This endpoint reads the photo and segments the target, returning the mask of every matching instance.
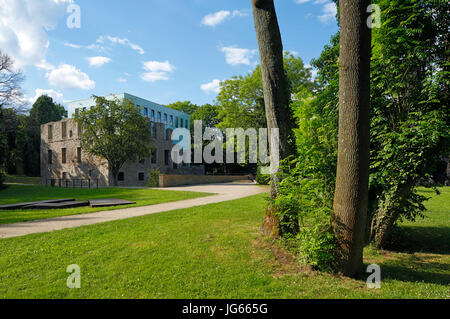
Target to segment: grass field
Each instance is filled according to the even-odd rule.
[[[41,181],[40,178],[41,177],[34,177],[15,175],[8,175],[4,176],[6,177],[5,183],[20,184],[39,185]]]
[[[365,282],[312,271],[298,263],[296,257],[289,254],[280,246],[261,237],[259,230],[266,203],[263,195],[227,202],[84,227],[22,237],[0,240],[0,298],[450,298],[450,253],[448,249],[450,220],[450,188],[446,187],[440,196],[434,196],[427,204],[427,218],[414,224],[407,223],[403,226],[405,237],[401,239],[409,242],[411,235],[414,240],[407,245],[403,242],[403,247],[409,246],[410,252],[378,251],[368,247],[365,252],[365,263],[379,263],[382,273],[382,288],[377,290],[367,289]],[[78,264],[81,268],[81,289],[68,289],[66,267],[71,264]]]
[[[95,208],[87,207],[68,209],[46,210],[22,210],[12,211],[0,210],[0,224],[5,224],[64,216],[91,213],[105,210],[120,209],[130,207],[151,205],[168,202],[188,199],[202,197],[210,194],[202,193],[178,191],[169,191],[153,189],[133,189],[111,188],[89,189],[54,188],[42,186],[7,185],[7,188],[0,191],[0,205],[28,202],[50,199],[68,199],[72,198],[82,201],[90,199],[111,198],[116,198],[128,200],[135,202],[137,204],[115,207]]]

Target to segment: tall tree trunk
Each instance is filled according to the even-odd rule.
[[[339,122],[338,161],[334,202],[334,209],[333,228],[338,245],[337,258],[337,270],[344,275],[353,277],[363,273],[363,252],[368,202],[369,158],[369,121],[370,77],[371,32],[366,23],[368,15],[366,11],[371,0],[340,0],[340,21],[339,96]]]
[[[285,158],[290,155],[295,154],[295,146],[292,135],[293,121],[292,113],[289,106],[290,97],[284,70],[282,41],[276,14],[273,0],[252,0],[254,20],[260,55],[264,96],[265,108],[269,137],[270,154],[278,145],[272,145],[270,138],[273,129],[279,129],[280,142],[279,144],[279,152],[281,159]],[[281,235],[282,229],[276,211],[269,205],[266,211],[262,229],[265,234],[275,236]],[[271,198],[274,199],[277,195],[277,178],[276,174],[271,174]]]
[[[386,248],[390,238],[392,230],[394,226],[400,215],[399,207],[402,207],[405,201],[408,197],[414,187],[415,183],[410,183],[400,187],[398,194],[394,199],[391,198],[384,201],[379,204],[378,209],[372,221],[370,232],[370,240],[377,248],[381,249]]]

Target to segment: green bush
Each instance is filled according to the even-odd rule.
[[[280,220],[285,220],[289,221],[298,220],[299,228],[298,233],[285,235],[283,239],[292,247],[299,251],[305,262],[319,269],[329,271],[332,269],[334,258],[334,246],[335,248],[334,236],[331,227],[332,205],[332,193],[328,191],[324,182],[320,179],[306,178],[301,175],[302,167],[297,159],[287,164],[282,165],[282,173],[279,174],[280,181],[278,187],[279,193],[277,198],[271,202],[282,217]],[[279,225],[288,229],[290,225]]]
[[[263,185],[269,185],[270,181],[270,174],[262,174],[261,172],[261,168],[263,167],[265,167],[260,164],[259,164],[257,169],[257,173],[255,179],[258,184]]]
[[[158,168],[154,169],[151,169],[149,172],[149,181],[147,182],[147,186],[150,187],[159,187],[159,183],[160,169]]]

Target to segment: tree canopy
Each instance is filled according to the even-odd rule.
[[[96,156],[107,159],[115,187],[118,184],[117,177],[121,168],[126,161],[136,161],[139,159],[149,157],[152,145],[151,128],[150,121],[141,115],[139,110],[130,100],[108,100],[102,97],[94,96],[96,105],[85,111],[76,112],[74,119],[80,125],[82,132],[80,138],[83,150],[92,156]]]

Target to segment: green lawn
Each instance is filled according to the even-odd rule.
[[[83,201],[83,200],[105,198],[116,198],[128,200],[135,202],[137,204],[115,207],[95,208],[87,207],[68,209],[46,210],[22,210],[12,211],[0,210],[0,224],[5,224],[64,216],[82,214],[96,212],[106,210],[120,209],[130,207],[151,205],[156,204],[201,197],[211,195],[206,193],[161,190],[153,189],[133,189],[111,188],[88,189],[56,188],[41,186],[8,185],[6,189],[0,190],[0,205],[28,202],[50,199],[68,199],[72,198]]]
[[[450,252],[445,247],[446,243],[438,242],[435,246],[441,246],[438,253],[425,250],[411,254],[403,252],[378,252],[370,248],[366,249],[366,263],[379,263],[382,273],[382,288],[378,290],[368,289],[364,282],[312,271],[298,263],[296,258],[276,244],[263,239],[259,231],[266,203],[263,194],[239,200],[71,229],[23,237],[0,240],[0,298],[450,298]],[[419,242],[428,232],[429,227],[445,228],[443,241],[450,225],[450,188],[442,189],[442,195],[428,202],[428,218],[415,224],[418,229],[415,240]],[[78,264],[81,268],[81,289],[68,289],[66,267],[71,264]],[[407,223],[404,228],[413,227]]]
[[[34,177],[15,175],[8,175],[4,176],[6,177],[5,183],[20,184],[39,185],[41,181],[40,178],[41,177]]]

